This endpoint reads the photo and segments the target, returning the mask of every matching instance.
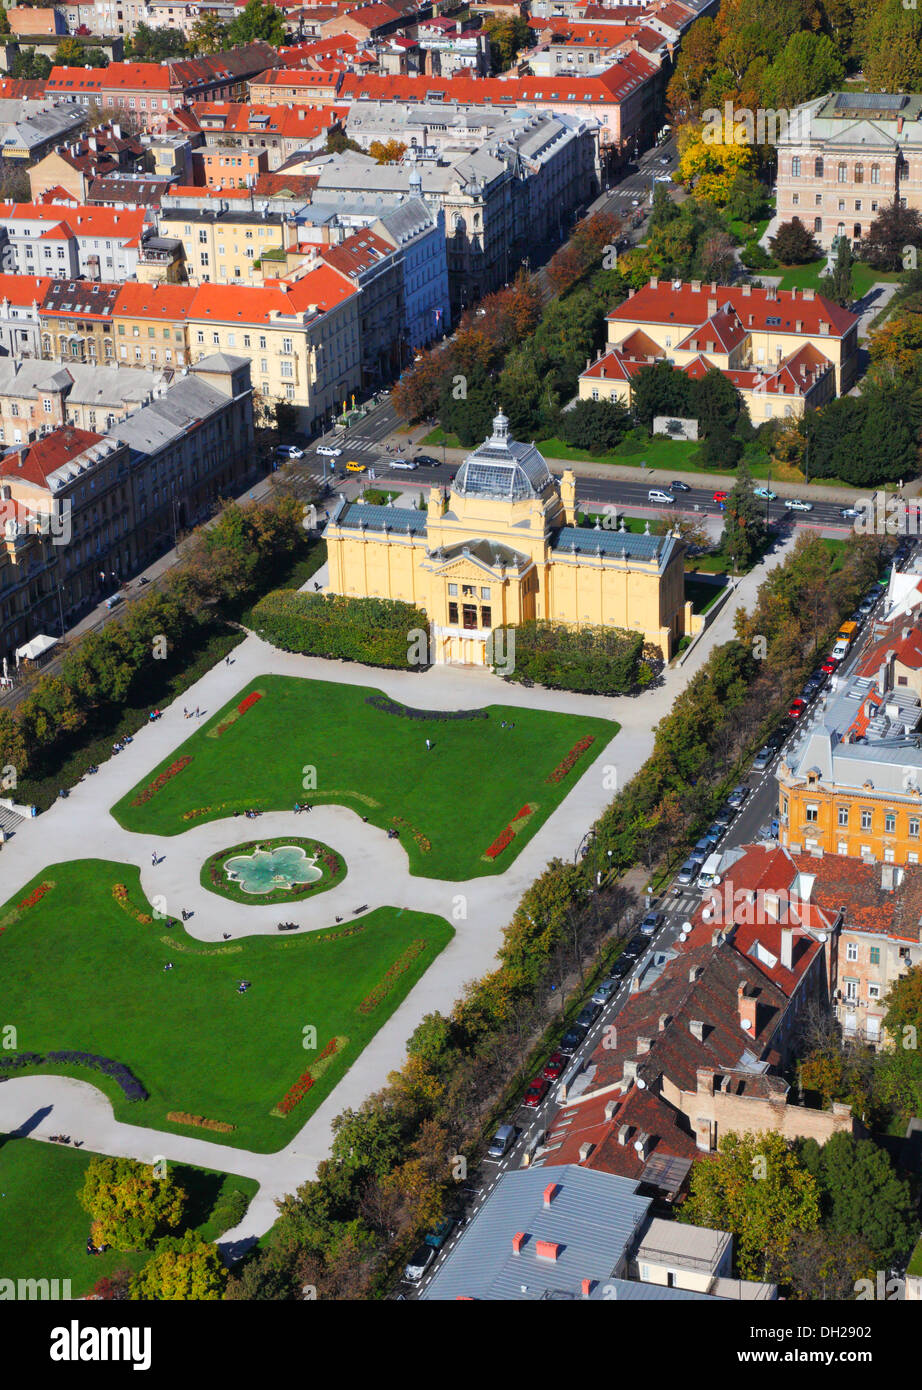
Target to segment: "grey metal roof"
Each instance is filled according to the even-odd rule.
[[[715,1301],[713,1296],[703,1292],[629,1280],[611,1278],[591,1289],[590,1299],[612,1301]]]
[[[573,1165],[519,1169],[505,1173],[420,1296],[428,1300],[467,1298],[499,1300],[537,1299],[570,1293],[580,1297],[583,1278],[603,1284],[609,1281],[645,1221],[651,1202],[638,1194],[637,1184],[626,1178]],[[538,1240],[554,1241],[560,1247],[557,1260],[537,1257]],[[522,1231],[527,1238],[519,1254],[513,1252],[513,1236]],[[549,1206],[544,1206],[543,1193],[552,1183],[558,1186]]]
[[[416,509],[393,507],[362,503],[352,503],[347,505],[336,519],[336,525],[353,529],[385,530],[404,532],[409,531],[415,534],[425,535],[427,527],[427,513]]]
[[[591,528],[563,527],[558,532],[554,546],[554,550],[582,553],[596,553],[599,549],[605,554],[620,555],[625,552],[630,558],[652,559],[658,555],[667,541],[667,537]]]
[[[191,375],[179,380],[160,398],[114,425],[108,432],[109,438],[127,443],[136,453],[151,454],[188,432],[190,428],[228,404],[228,396],[195,376]]]

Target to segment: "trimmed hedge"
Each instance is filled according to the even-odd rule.
[[[592,626],[577,630],[541,620],[532,620],[514,628],[514,667],[506,678],[514,682],[539,684],[545,687],[612,696],[650,685],[654,673],[643,657],[643,634],[625,630]]]
[[[372,598],[352,598],[336,595],[277,590],[268,594],[253,607],[248,621],[256,634],[280,649],[303,654],[407,670],[423,668],[409,664],[409,633],[415,630],[428,634],[428,618],[422,610],[406,603]]]

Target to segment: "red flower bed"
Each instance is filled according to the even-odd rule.
[[[276,1111],[282,1115],[287,1115],[294,1107],[307,1093],[314,1084],[314,1078],[311,1074],[310,1070],[306,1070],[302,1075],[293,1085],[276,1107]],[[316,1059],[315,1065],[334,1053],[338,1046],[338,1040],[334,1035]]]
[[[44,882],[38,885],[28,897],[18,904],[18,910],[24,910],[36,904],[50,890],[53,885],[50,883]]]
[[[259,700],[262,698],[262,692],[257,690],[252,692],[242,701],[238,704],[237,709],[240,714],[244,713],[248,709]]]
[[[528,816],[532,813],[532,808],[530,804],[525,804],[520,810],[513,819],[513,822],[524,818]]]
[[[503,831],[485,852],[487,858],[494,859],[510,844],[514,837],[514,833],[509,825]]]
[[[152,798],[155,794],[192,761],[191,755],[183,755],[172,764],[163,772],[136,797],[132,801],[132,806],[139,806],[144,804]]]
[[[426,940],[418,939],[412,943],[389,969],[381,981],[375,988],[358,1006],[359,1011],[363,1013],[369,1013],[385,998],[392,988],[398,976],[409,969],[416,957],[426,949],[427,944]]]
[[[595,736],[587,735],[572,748],[561,762],[545,780],[556,783],[562,781],[572,768],[580,757],[595,741]]]

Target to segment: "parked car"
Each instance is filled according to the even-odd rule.
[[[812,673],[810,679],[811,683],[816,682],[819,688],[824,688],[828,683],[828,674],[821,667]]]
[[[696,842],[693,853],[694,856],[700,855],[705,858],[713,851],[714,843],[710,836],[704,835]]]
[[[813,510],[813,503],[797,498],[786,499],[784,503],[785,508],[791,510],[808,512]]]
[[[286,445],[278,445],[275,451],[276,457],[282,459],[299,459],[304,457],[304,451],[295,445],[290,444]]]
[[[738,811],[750,794],[750,788],[744,784],[739,784],[730,794],[728,798],[728,803],[733,809]]]
[[[537,1108],[543,1100],[549,1089],[549,1081],[542,1076],[534,1079],[527,1088],[523,1098],[524,1105],[530,1108]]]
[[[601,1005],[595,1003],[590,1001],[580,1012],[575,1020],[574,1026],[588,1031],[592,1026],[601,1011]]]
[[[559,1045],[559,1050],[565,1057],[569,1057],[576,1052],[586,1037],[586,1029],[574,1025],[565,1033]]]
[[[404,1276],[407,1281],[415,1284],[421,1281],[427,1269],[434,1259],[436,1252],[432,1246],[424,1243],[417,1248],[407,1263],[404,1270]]]
[[[515,1141],[517,1132],[515,1126],[507,1123],[499,1126],[487,1150],[487,1156],[496,1159],[504,1157]]]
[[[679,885],[686,886],[690,885],[696,878],[700,868],[701,861],[689,859],[680,868],[676,876],[676,881]]]
[[[631,959],[635,959],[639,957],[645,948],[646,944],[638,935],[626,943],[622,951],[622,956]]]
[[[560,1051],[555,1051],[548,1059],[543,1070],[543,1076],[550,1081],[557,1080],[566,1068],[566,1060]]]
[[[657,931],[664,921],[664,913],[657,911],[653,911],[646,914],[640,924],[639,930],[646,936],[651,936]]]
[[[870,613],[877,604],[878,594],[868,594],[863,598],[859,604],[859,609],[865,614]]]
[[[420,454],[415,456],[414,462],[421,467],[439,467],[439,461],[430,455]]]
[[[660,164],[665,166],[670,164],[672,158],[668,156],[663,156],[660,160]]]
[[[758,498],[771,501],[777,499],[777,494],[766,486],[761,486],[754,489],[753,495]]]
[[[757,753],[753,761],[753,771],[764,771],[769,765],[774,757],[775,751],[773,747],[766,745]]]
[[[729,821],[722,818],[717,818],[708,828],[708,835],[712,837],[717,843],[722,838],[729,825]]]
[[[674,504],[675,498],[672,494],[661,489],[654,488],[648,491],[648,500],[654,502],[666,505]]]
[[[108,598],[105,602],[105,606],[109,610],[113,609],[119,604],[123,602],[123,596],[119,593],[115,593]]]
[[[690,492],[691,490],[690,485],[680,480],[672,480],[669,485],[670,492]]]
[[[315,451],[320,456],[335,458],[340,456],[343,452],[341,448],[330,446],[318,446]]]
[[[619,979],[629,972],[632,967],[635,958],[622,953],[615,962],[612,968],[613,974],[619,978]]]
[[[429,1232],[424,1236],[424,1243],[430,1246],[435,1250],[440,1250],[457,1223],[454,1217],[449,1216],[445,1218]]]
[[[792,702],[789,708],[788,713],[789,717],[793,719],[799,719],[806,707],[806,701],[801,697],[797,697]]]
[[[821,669],[828,676],[834,674],[840,663],[838,659],[830,655],[823,663]]]
[[[592,995],[592,1002],[601,1006],[604,1006],[615,992],[617,988],[617,981],[609,978],[601,982]]]

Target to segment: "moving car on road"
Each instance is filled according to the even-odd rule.
[[[431,456],[423,454],[417,454],[414,460],[415,464],[420,467],[439,467],[439,461]]]
[[[277,459],[299,459],[304,457],[304,451],[295,445],[289,444],[287,445],[278,445],[275,451]]]
[[[654,502],[666,505],[671,505],[675,503],[675,498],[672,494],[661,489],[654,488],[648,491],[648,500]]]
[[[399,457],[389,460],[389,465],[392,469],[401,470],[414,471],[418,466],[417,462],[408,458],[403,457]]]
[[[754,496],[769,501],[777,499],[777,494],[768,487],[761,486],[754,489]]]
[[[725,504],[728,499],[728,493],[724,490],[718,490],[714,492],[712,500],[717,504]]]
[[[669,485],[669,488],[672,493],[679,492],[690,492],[691,490],[690,485],[680,480],[672,480]]]
[[[791,510],[808,512],[813,510],[813,503],[797,498],[786,499],[784,503],[785,508]]]
[[[315,451],[320,456],[336,458],[342,454],[342,449],[338,447],[326,446],[318,446]]]

